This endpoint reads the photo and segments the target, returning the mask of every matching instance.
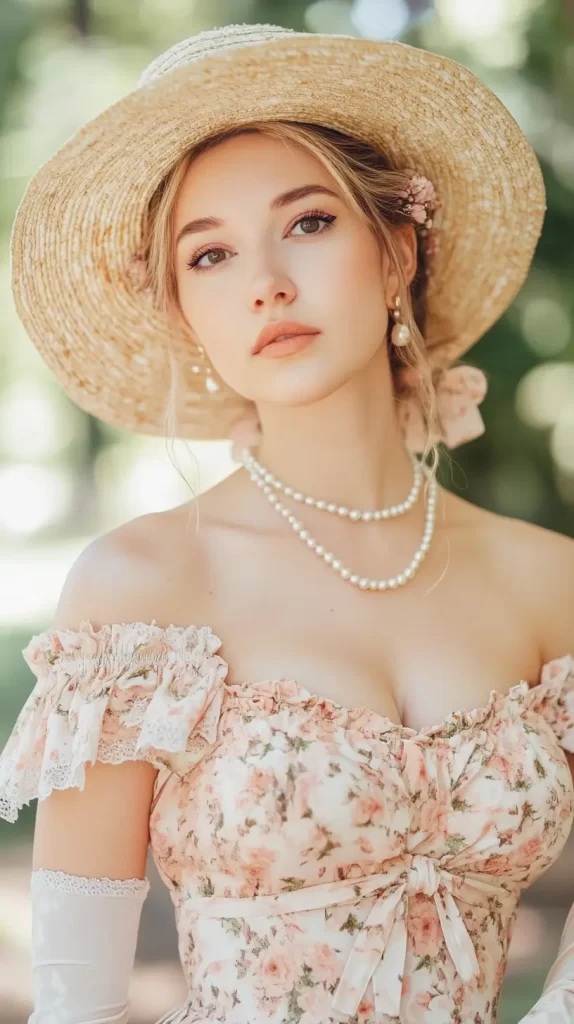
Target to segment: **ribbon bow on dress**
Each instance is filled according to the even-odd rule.
[[[487,393],[487,382],[485,374],[478,367],[460,366],[443,371],[436,385],[437,413],[440,427],[439,433],[431,436],[433,444],[442,441],[450,450],[482,435],[486,429],[478,407]],[[414,453],[423,453],[428,433],[416,393],[417,371],[409,367],[403,367],[399,372],[399,379],[402,387],[411,392],[397,402],[397,414],[407,448]],[[241,462],[242,449],[258,445],[261,439],[261,429],[255,406],[244,414],[232,427],[229,435],[232,442],[231,458],[236,462]]]
[[[407,924],[409,899],[423,893],[434,900],[446,948],[462,983],[468,985],[481,973],[474,946],[457,904],[459,898],[466,904],[482,894],[485,903],[494,898],[499,907],[508,907],[510,913],[519,899],[512,885],[452,873],[429,856],[406,854],[388,863],[386,869],[373,875],[318,883],[279,893],[241,897],[184,895],[182,906],[199,917],[250,919],[295,913],[356,903],[364,897],[374,896],[375,900],[349,951],[333,995],[330,1017],[345,1022],[356,1013],[370,981],[373,987],[376,1012],[395,1018],[400,1014],[402,987],[408,943]],[[323,1011],[312,1023],[319,1024],[324,1018]]]
[[[435,865],[431,858],[415,855],[405,881],[379,896],[356,938],[334,994],[332,1012],[344,1020],[355,1014],[369,982],[372,982],[377,1013],[399,1017],[407,947],[407,919],[409,898],[421,893],[433,898],[442,929],[444,941],[460,979],[466,984],[472,981],[480,972],[475,950],[453,895],[455,876]]]

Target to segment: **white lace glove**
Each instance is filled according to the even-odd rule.
[[[74,876],[58,871],[38,870],[31,873],[32,921],[32,979],[34,1010],[27,1024],[126,1024],[128,1017],[128,991],[134,960],[142,906],[149,890],[148,879],[115,880]]]
[[[570,911],[563,930],[559,947],[558,955],[546,978],[541,996],[531,1011],[518,1024],[566,1024],[574,1021],[574,904]]]

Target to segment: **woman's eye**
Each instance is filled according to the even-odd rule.
[[[293,226],[292,232],[298,225],[323,223],[325,225],[322,231],[315,231],[317,230],[308,231],[304,230],[302,234],[319,234],[324,232],[336,219],[335,215],[331,215],[317,211],[309,211],[299,218],[298,219]]]
[[[187,263],[187,267],[196,271],[201,272],[226,261],[225,260],[226,251],[220,248],[202,249],[192,257]],[[299,217],[290,230],[289,235],[293,232],[296,227],[306,225],[316,226],[317,224],[322,223],[324,227],[320,230],[302,230],[302,235],[315,235],[324,233],[332,224],[337,218],[333,215],[327,214],[321,211],[308,211]],[[223,253],[224,258],[212,261],[208,258]],[[208,259],[208,265],[200,263],[205,259]]]
[[[218,253],[224,253],[224,250],[215,248],[201,251],[193,256],[187,263],[188,268],[197,270],[199,271],[208,270],[210,266],[214,266],[225,260],[218,260],[209,264],[208,266],[203,266],[200,264],[200,260]]]

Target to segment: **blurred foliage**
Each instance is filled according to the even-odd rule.
[[[0,132],[3,127],[3,118],[5,102],[10,92],[19,79],[19,60],[20,48],[31,29],[31,19],[29,9],[15,0],[3,0],[3,4],[0,8]]]
[[[507,976],[503,984],[500,1005],[499,1019],[501,1024],[517,1024],[530,1010],[541,992],[549,966],[545,963],[543,968],[532,971],[524,976]]]
[[[574,291],[572,287],[574,272],[574,152],[573,148],[569,188],[557,176],[547,153],[538,152],[547,192],[547,210],[543,230],[528,278],[511,307],[462,359],[482,367],[489,378],[489,391],[481,409],[488,430],[482,437],[456,451],[452,471],[447,460],[443,465],[443,483],[469,500],[493,510],[528,520],[569,535],[574,535],[572,478],[562,482],[566,498],[559,489],[560,475],[550,452],[551,429],[536,429],[527,425],[517,416],[515,402],[518,385],[527,373],[548,360],[528,345],[521,327],[521,314],[530,298],[544,295],[549,281],[567,314],[571,326],[569,343],[557,357],[561,362],[574,361]],[[525,88],[534,87],[544,90],[556,119],[556,132],[574,128],[574,17],[559,0],[549,0],[534,10],[526,35],[527,58],[518,75]],[[480,75],[484,69],[473,65],[472,55],[463,50],[447,54],[471,67]],[[574,447],[573,431],[570,444]]]
[[[0,663],[2,670],[0,677],[0,705],[2,712],[0,719],[0,750],[2,749],[10,733],[14,722],[36,679],[22,658],[21,651],[30,639],[29,631],[0,631]],[[35,805],[24,808],[15,825],[0,819],[0,849],[3,843],[18,842],[24,837],[32,834],[35,811]]]

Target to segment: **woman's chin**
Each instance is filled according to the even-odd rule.
[[[276,404],[294,407],[310,405],[322,401],[361,376],[371,366],[372,358],[353,365],[335,366],[332,360],[299,361],[282,359],[269,359],[253,368],[253,373],[241,375],[241,379],[232,379],[219,371],[227,385],[246,399],[259,405]]]

